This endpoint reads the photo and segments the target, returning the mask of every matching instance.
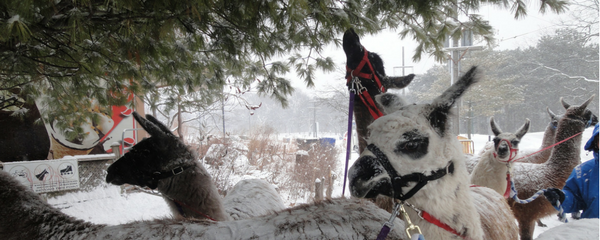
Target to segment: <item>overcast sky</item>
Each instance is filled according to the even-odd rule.
[[[530,4],[528,6],[528,16],[522,19],[515,20],[512,13],[507,10],[503,10],[496,7],[482,6],[479,12],[492,25],[496,32],[496,49],[501,50],[532,46],[536,44],[538,39],[545,34],[552,33],[560,24],[561,19],[568,19],[568,12],[560,15],[550,13],[542,14],[538,13],[539,4]],[[404,47],[404,56],[405,66],[413,66],[413,69],[406,69],[405,75],[414,73],[418,75],[424,73],[435,64],[433,57],[424,54],[422,58],[419,62],[412,62],[412,56],[417,45],[409,36],[403,40],[398,37],[397,33],[389,31],[385,31],[376,35],[369,35],[361,36],[361,42],[367,50],[378,53],[382,58],[384,62],[387,75],[402,75],[402,68],[393,68],[402,66],[402,47]],[[345,61],[345,56],[342,47],[329,46],[325,48],[323,55],[332,57],[338,69],[334,72],[325,74],[320,71],[316,76],[314,89],[307,89],[303,81],[299,79],[294,80],[292,86],[299,91],[305,91],[314,96],[314,90],[324,89],[334,87],[339,87],[344,85]],[[481,42],[475,42],[474,45],[486,45]]]

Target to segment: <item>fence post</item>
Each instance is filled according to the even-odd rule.
[[[315,201],[322,201],[323,199],[323,181],[319,178],[318,177],[315,181]]]
[[[110,146],[112,150],[112,151],[115,155],[115,159],[112,160],[112,162],[113,162],[121,157],[120,154],[120,144],[117,142],[113,142]]]
[[[336,175],[334,174],[330,171],[329,174],[329,181],[326,192],[326,197],[327,199],[331,199],[332,198],[332,194],[333,190],[334,180],[336,179]]]

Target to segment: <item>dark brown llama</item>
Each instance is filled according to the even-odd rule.
[[[352,28],[344,32],[343,41],[343,48],[347,58],[346,66],[347,68],[346,78],[350,80],[347,84],[350,89],[353,85],[352,81],[356,79],[360,85],[367,90],[361,95],[365,97],[367,102],[371,101],[375,103],[375,96],[381,93],[385,93],[387,89],[394,88],[400,89],[408,86],[415,76],[413,73],[406,76],[394,77],[386,76],[383,61],[379,55],[375,53],[367,51],[360,43],[360,38]],[[360,98],[359,94],[356,92],[354,104],[354,115],[358,140],[359,152],[362,152],[366,146],[366,138],[368,135],[368,131],[367,127],[374,121],[374,117],[370,113],[369,108]],[[380,81],[381,86],[378,86],[376,78]],[[366,55],[368,62],[363,63]],[[369,66],[372,66],[373,72]]]

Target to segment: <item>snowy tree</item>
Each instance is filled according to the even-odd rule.
[[[141,96],[159,86],[175,86],[179,89],[209,89],[208,94],[219,94],[228,76],[242,86],[259,79],[257,90],[285,104],[292,88],[285,74],[294,70],[310,87],[313,83],[315,70],[332,70],[332,59],[320,54],[324,45],[341,43],[338,35],[353,25],[361,33],[375,33],[386,27],[401,28],[401,36],[411,36],[420,43],[413,58],[419,59],[423,53],[430,53],[441,58],[442,39],[448,34],[457,37],[464,28],[470,28],[489,42],[493,39],[490,25],[475,15],[470,15],[467,23],[453,17],[458,13],[477,9],[482,1],[457,1],[453,0],[365,1],[358,0],[344,1],[199,1],[195,0],[147,1],[117,0],[109,1],[86,0],[82,1],[38,1],[7,0],[0,3],[0,95],[7,96],[16,90],[24,100],[31,103],[42,95],[47,95],[49,109],[47,118],[57,119],[61,127],[73,126],[94,117],[89,106],[93,100],[102,106],[124,104],[130,92]],[[525,16],[527,11],[526,4],[520,0],[494,0],[484,2],[511,9],[517,18]],[[539,11],[563,12],[567,3],[563,0],[542,0]]]

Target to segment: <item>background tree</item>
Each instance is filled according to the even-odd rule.
[[[463,72],[473,65],[479,65],[484,72],[484,79],[461,98],[460,128],[464,134],[471,130],[475,133],[489,134],[489,117],[493,116],[505,126],[520,126],[526,117],[531,120],[531,131],[543,131],[549,122],[549,117],[546,111],[547,106],[557,114],[561,114],[565,111],[559,101],[560,97],[564,97],[567,102],[574,104],[581,103],[591,96],[598,93],[599,89],[598,73],[599,55],[598,42],[589,41],[587,33],[568,28],[558,30],[551,34],[543,36],[536,45],[525,49],[506,50],[502,51],[487,50],[469,53],[461,63]],[[413,97],[412,101],[430,101],[435,94],[448,87],[450,78],[447,66],[435,66],[422,76],[418,77],[409,87]],[[598,115],[598,101],[593,101],[588,108]]]
[[[227,77],[235,78],[235,83],[243,86],[258,79],[257,91],[280,101],[284,106],[292,89],[285,74],[293,70],[311,87],[316,70],[331,70],[333,64],[330,58],[321,55],[322,47],[330,43],[339,44],[338,36],[349,27],[355,26],[360,33],[374,33],[385,27],[402,28],[401,36],[411,36],[421,42],[413,58],[418,59],[424,52],[440,57],[443,35],[458,36],[463,28],[470,28],[488,41],[492,40],[491,26],[475,15],[469,15],[468,23],[452,17],[457,12],[467,12],[478,8],[480,1],[459,1],[457,7],[454,0],[368,1],[355,0],[345,1],[233,1],[225,0],[205,2],[196,0],[146,1],[122,0],[103,1],[93,0],[73,1],[7,0],[0,3],[0,87],[3,97],[18,91],[22,99],[30,103],[44,95],[48,96],[46,118],[58,120],[59,127],[73,127],[94,117],[88,104],[96,100],[101,106],[124,104],[129,92],[141,96],[159,86],[177,86],[178,90],[217,89],[206,93],[219,95]],[[515,17],[523,17],[527,10],[522,0],[495,0],[485,2],[514,10]],[[552,10],[559,13],[565,9],[566,1],[560,0],[540,1],[540,11]]]

